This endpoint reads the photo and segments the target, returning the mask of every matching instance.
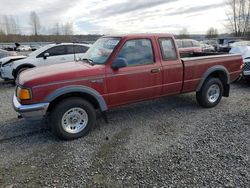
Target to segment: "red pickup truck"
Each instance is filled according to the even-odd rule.
[[[73,139],[78,138],[86,134],[96,124],[96,109],[100,110],[106,118],[106,111],[119,106],[169,95],[174,95],[191,92],[196,92],[196,97],[199,104],[204,107],[215,107],[220,101],[222,97],[229,97],[230,83],[238,78],[240,74],[243,62],[240,55],[229,55],[192,57],[181,59],[173,36],[169,34],[135,34],[131,35],[106,36],[99,39],[88,51],[82,60],[75,62],[46,66],[25,71],[21,73],[17,81],[16,91],[13,100],[14,109],[25,118],[38,118],[46,116],[50,117],[51,126],[56,135],[63,139]]]

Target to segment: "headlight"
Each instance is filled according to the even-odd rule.
[[[30,100],[31,98],[31,90],[27,88],[22,88],[18,86],[16,91],[16,95],[18,99],[23,100]]]

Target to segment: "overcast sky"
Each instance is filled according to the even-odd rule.
[[[214,1],[210,0],[115,0],[31,0],[0,0],[0,6],[1,8],[0,15],[11,15],[15,16],[19,23],[22,33],[30,33],[29,20],[30,11],[36,11],[39,16],[44,32],[50,27],[52,27],[57,22],[61,23],[68,22],[74,22],[74,34],[84,34],[88,33],[93,34],[129,33],[160,32],[167,32],[177,34],[184,28],[188,29],[189,33],[201,34],[206,32],[209,27],[217,27],[220,33],[225,32],[224,22],[226,18],[225,11],[224,0],[218,0]]]

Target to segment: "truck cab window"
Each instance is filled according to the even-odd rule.
[[[138,39],[134,40],[130,40],[125,43],[118,55],[118,57],[127,59],[128,65],[129,66],[135,66],[149,64],[153,64],[154,62],[154,58],[152,45],[150,40],[148,39]]]
[[[159,41],[161,49],[162,55],[164,60],[173,60],[177,59],[177,56],[175,47],[173,42],[172,39],[159,39]]]

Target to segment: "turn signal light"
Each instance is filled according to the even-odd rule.
[[[17,92],[17,98],[19,98],[21,100],[27,100],[31,99],[31,93],[29,89],[22,88],[18,87],[17,90],[16,94]]]
[[[243,69],[244,65],[243,63],[240,67],[241,71]]]
[[[242,70],[244,66],[244,62],[242,58],[241,63],[240,69]]]

